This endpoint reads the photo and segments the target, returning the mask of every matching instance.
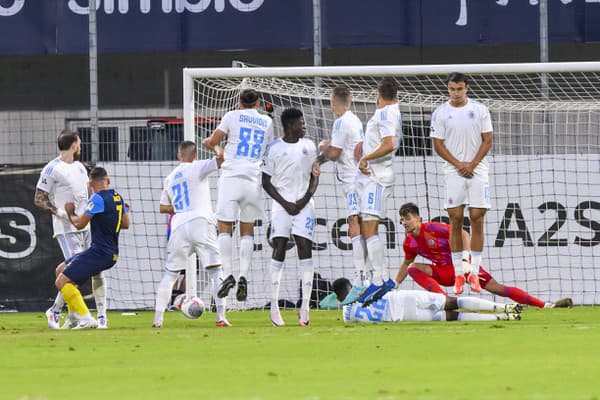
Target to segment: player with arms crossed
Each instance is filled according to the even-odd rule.
[[[396,144],[401,137],[401,116],[397,100],[397,82],[391,78],[384,78],[377,86],[377,109],[367,124],[363,146],[364,154],[360,160],[358,165],[360,173],[356,181],[357,192],[359,196],[361,223],[361,232],[366,242],[368,258],[373,270],[372,284],[361,294],[357,301],[366,304],[378,300],[388,291],[394,288],[394,282],[391,278],[384,281],[384,271],[387,276],[386,258],[384,244],[379,238],[378,227],[381,219],[386,219],[386,204],[394,183],[393,154]]]
[[[450,246],[452,250],[452,260],[456,273],[454,289],[455,294],[462,294],[465,278],[469,283],[472,291],[479,292],[481,289],[477,273],[478,268],[482,261],[484,217],[487,210],[491,207],[489,183],[489,164],[486,156],[492,145],[492,124],[488,107],[467,97],[468,87],[468,78],[462,73],[454,72],[447,77],[447,86],[450,97],[449,101],[438,107],[432,115],[430,135],[433,139],[434,149],[439,156],[446,161],[444,166],[446,187],[446,197],[444,206],[447,210],[450,221]],[[466,245],[462,240],[462,230],[465,205],[469,206],[469,215],[472,232],[471,248],[472,260],[471,264],[462,254]]]
[[[352,103],[352,96],[349,88],[345,84],[333,88],[331,95],[331,107],[334,114],[337,118],[332,125],[331,141],[323,140],[319,145],[320,154],[317,160],[321,164],[329,160],[336,162],[336,175],[343,188],[347,206],[348,233],[352,242],[352,252],[355,269],[355,276],[352,288],[362,293],[364,283],[366,279],[365,271],[366,243],[360,231],[360,213],[355,183],[358,172],[358,165],[355,155],[362,153],[362,143],[364,136],[362,121],[350,110]],[[349,297],[356,297],[352,293]]]
[[[84,165],[79,161],[81,153],[81,141],[77,132],[63,130],[58,137],[57,141],[60,155],[45,166],[42,171],[36,187],[34,198],[35,205],[43,210],[52,214],[53,232],[65,259],[69,258],[89,248],[91,239],[89,226],[78,229],[73,226],[63,208],[68,201],[75,204],[76,213],[82,213],[88,199],[88,176]],[[105,280],[100,272],[92,277],[92,287],[97,309],[98,328],[107,328],[106,307],[106,289]],[[53,305],[46,312],[47,321],[50,328],[54,328],[60,321],[61,312],[65,302],[61,292],[59,292]],[[66,330],[77,325],[78,321],[75,315],[70,313],[63,326]]]
[[[303,114],[299,109],[288,108],[281,115],[281,121],[284,131],[283,137],[275,140],[270,144],[264,159],[262,171],[262,185],[267,194],[273,199],[271,212],[270,237],[273,243],[273,251],[270,265],[271,279],[271,301],[270,316],[273,326],[285,326],[278,305],[281,279],[287,244],[292,233],[296,245],[302,277],[301,286],[302,299],[299,315],[299,326],[309,326],[309,305],[312,288],[314,269],[312,257],[312,243],[315,225],[315,213],[313,197],[318,185],[319,166],[316,162],[317,154],[316,146],[311,140],[304,138],[306,130]]]
[[[216,216],[218,220],[219,236],[218,240],[225,273],[230,273],[232,269],[232,237],[233,225],[239,218],[240,240],[240,272],[236,297],[240,301],[245,301],[247,297],[247,276],[254,249],[254,221],[263,217],[263,199],[260,181],[260,165],[267,145],[273,138],[271,117],[258,113],[260,102],[258,93],[252,89],[245,89],[240,93],[239,109],[226,113],[218,126],[211,136],[203,141],[204,146],[214,151],[219,156],[223,155],[225,159],[218,185],[217,205]],[[218,293],[219,297],[226,297],[237,281],[231,273],[222,283]],[[224,138],[228,138],[224,149],[219,145]]]
[[[454,286],[455,274],[455,269],[453,265],[449,242],[450,234],[450,226],[444,223],[432,222],[421,222],[418,207],[412,203],[405,203],[399,210],[400,220],[407,234],[403,246],[405,256],[396,278],[397,285],[401,284],[409,274],[413,280],[428,291],[446,295],[441,286]],[[574,304],[570,298],[561,299],[554,303],[543,301],[516,287],[506,286],[497,281],[480,265],[477,270],[480,286],[487,291],[503,297],[508,297],[518,303],[544,308],[565,307],[570,307]],[[465,245],[467,253],[470,240],[468,232],[462,230],[462,240]],[[417,255],[421,256],[430,261],[431,264],[414,262]]]
[[[189,259],[192,253],[196,254],[200,263],[208,271],[211,287],[211,294],[215,300],[216,310],[216,326],[221,327],[231,326],[226,317],[225,299],[217,297],[217,293],[223,277],[216,232],[216,221],[213,215],[208,177],[212,173],[216,172],[223,162],[222,154],[210,160],[197,160],[197,147],[192,141],[185,141],[179,144],[177,157],[180,163],[165,179],[159,209],[161,213],[174,214],[171,221],[171,234],[168,240],[166,268],[157,290],[154,321],[152,327],[159,328],[163,326],[164,314],[169,302],[173,286],[182,270],[196,267],[195,263],[190,263]],[[195,287],[191,282],[187,282],[188,286]],[[194,272],[186,276],[196,276]]]
[[[90,248],[66,260],[56,268],[56,287],[60,290],[71,311],[77,313],[80,322],[72,329],[87,329],[97,327],[97,322],[91,315],[77,286],[83,283],[88,279],[102,271],[111,268],[117,262],[119,253],[118,240],[121,229],[128,229],[130,225],[128,207],[121,196],[114,189],[110,189],[110,180],[105,169],[100,167],[94,167],[90,173],[90,186],[94,194],[90,198],[83,212],[79,216],[75,212],[75,205],[71,202],[65,203],[65,210],[73,226],[79,230],[90,224],[92,238]],[[57,329],[59,324],[55,324],[50,328]]]
[[[522,308],[521,304],[507,304],[497,303],[474,297],[447,297],[440,294],[414,290],[395,290],[386,293],[382,298],[365,307],[357,302],[345,305],[342,310],[344,323],[360,322],[365,323],[392,322],[418,322],[441,321],[475,321],[520,320]],[[339,302],[343,302],[351,289],[351,282],[345,278],[340,278],[333,282],[333,289]],[[463,311],[484,311],[493,313],[472,313]]]

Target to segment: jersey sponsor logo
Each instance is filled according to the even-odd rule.
[[[468,115],[469,119],[474,119],[475,117],[475,113],[473,111],[469,111]]]
[[[29,210],[19,207],[0,207],[0,258],[15,259],[23,258],[29,256],[35,249],[37,241],[36,234],[36,225],[34,217]]]

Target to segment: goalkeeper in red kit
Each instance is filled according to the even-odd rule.
[[[406,232],[406,236],[403,246],[405,256],[395,280],[397,285],[403,282],[407,275],[411,276],[415,282],[428,291],[445,294],[441,286],[454,286],[455,272],[449,243],[450,225],[436,222],[421,222],[418,207],[412,203],[408,203],[401,206],[399,213],[401,222]],[[573,303],[570,297],[553,302],[546,302],[537,298],[518,288],[504,285],[496,281],[483,267],[479,266],[478,274],[481,287],[487,291],[500,296],[507,297],[518,303],[544,308],[559,308],[571,307]],[[430,263],[414,263],[417,254],[432,262]],[[463,230],[463,243],[470,243],[470,237],[468,233]],[[468,250],[464,250],[463,258],[468,258]]]

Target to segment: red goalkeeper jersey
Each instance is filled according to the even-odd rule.
[[[423,222],[418,237],[414,237],[412,234],[407,234],[403,244],[404,253],[406,259],[414,259],[418,254],[438,265],[452,265],[451,251],[449,242],[450,226],[447,224],[435,222]]]

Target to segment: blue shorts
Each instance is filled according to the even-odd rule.
[[[90,277],[104,270],[111,268],[117,262],[118,255],[104,253],[92,248],[88,248],[88,249],[65,260],[67,267],[61,272],[76,284],[82,284]]]

